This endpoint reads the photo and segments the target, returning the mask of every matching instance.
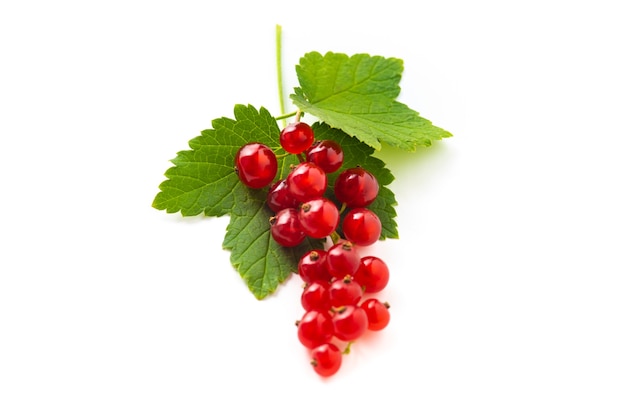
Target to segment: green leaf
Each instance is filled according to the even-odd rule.
[[[159,185],[160,191],[152,202],[155,208],[172,213],[180,211],[183,216],[190,216],[203,213],[208,216],[221,216],[229,213],[235,204],[233,192],[240,181],[234,172],[234,157],[239,148],[246,143],[256,141],[272,145],[276,143],[279,132],[275,119],[263,107],[259,112],[251,106],[237,105],[234,110],[235,120],[227,118],[220,118],[212,121],[213,129],[202,131],[201,135],[188,142],[192,150],[180,151],[172,162],[175,166],[168,169],[165,174],[168,179]]]
[[[437,127],[404,104],[396,100],[400,92],[399,85],[403,68],[402,59],[356,54],[350,57],[344,54],[329,52],[322,56],[319,52],[311,52],[304,55],[296,68],[300,85],[290,97],[302,111],[307,112],[333,127],[338,128],[355,137],[377,150],[381,149],[381,142],[412,152],[419,146],[430,146],[432,141],[451,136],[449,132]]]

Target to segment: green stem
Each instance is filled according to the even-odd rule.
[[[346,202],[342,203],[341,208],[339,210],[339,214],[341,214],[346,210],[347,206]]]
[[[278,91],[279,93],[280,117],[278,118],[282,119],[283,127],[286,126],[285,107],[282,72],[282,28],[278,23],[276,26],[276,58]]]
[[[282,119],[283,120],[287,118],[292,117],[296,115],[297,115],[298,111],[294,111],[294,112],[289,113],[275,117],[275,119],[280,120]]]

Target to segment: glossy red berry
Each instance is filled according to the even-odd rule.
[[[368,328],[368,321],[366,312],[360,306],[350,305],[346,305],[336,310],[332,316],[332,320],[334,328],[334,335],[339,339],[345,341],[354,341],[365,333]]]
[[[296,209],[288,208],[280,211],[274,216],[270,218],[270,232],[274,240],[283,247],[294,247],[301,243],[306,237],[305,233],[302,231]]]
[[[299,341],[306,347],[310,349],[330,341],[334,334],[334,328],[331,316],[326,312],[315,310],[309,310],[311,311],[306,311],[300,320],[296,322],[298,328],[297,333]]]
[[[368,318],[368,330],[378,331],[383,329],[389,324],[390,318],[389,308],[390,308],[389,304],[385,302],[385,304],[377,299],[367,299],[361,304],[361,308],[365,311]]]
[[[270,188],[267,197],[266,201],[269,208],[276,213],[283,209],[288,208],[295,208],[300,204],[291,194],[289,190],[285,179],[282,179],[275,182]]]
[[[365,207],[372,203],[377,197],[379,190],[378,182],[374,175],[361,167],[354,167],[346,170],[339,174],[334,185],[334,191],[335,195],[340,202],[344,203],[349,207]]]
[[[347,305],[357,305],[363,295],[362,287],[349,276],[347,276],[343,279],[333,281],[328,287],[328,298],[331,307],[341,307]]]
[[[247,186],[253,188],[262,188],[269,185],[275,177],[277,173],[277,159],[274,153],[268,146],[258,143],[249,143],[242,146],[235,155],[235,171],[242,182]]]
[[[381,259],[375,256],[366,256],[361,258],[359,267],[353,277],[354,281],[358,282],[362,287],[363,285],[365,293],[376,293],[382,291],[387,286],[390,276],[387,264]]]
[[[327,311],[330,309],[328,288],[329,288],[328,282],[319,281],[315,281],[310,283],[306,283],[301,296],[301,306],[307,311],[314,310]]]
[[[335,344],[329,343],[325,343],[314,348],[311,352],[311,359],[310,363],[317,374],[324,377],[328,377],[337,373],[341,366],[343,357],[340,349]]]
[[[298,201],[303,202],[324,196],[327,186],[327,177],[325,172],[318,166],[311,162],[303,162],[294,167],[287,177],[287,184],[292,196]]]
[[[366,208],[354,208],[347,212],[342,223],[343,232],[346,239],[357,245],[364,246],[368,246],[378,241],[381,235],[382,229],[382,225],[380,220],[374,212]]]
[[[329,282],[332,277],[326,267],[326,251],[321,249],[316,249],[308,252],[300,258],[298,265],[298,273],[305,283],[310,283],[317,281]]]
[[[302,228],[306,235],[313,238],[323,238],[330,235],[337,228],[340,218],[339,210],[333,202],[325,197],[310,200],[301,204],[299,211],[299,217]]]
[[[294,154],[299,154],[310,148],[314,141],[314,132],[309,124],[302,122],[296,122],[288,125],[280,132],[280,145],[288,152]]]
[[[343,150],[337,142],[330,140],[316,141],[307,151],[307,160],[316,164],[328,173],[332,173],[338,170],[342,166],[344,158]]]
[[[334,277],[338,279],[343,279],[346,275],[353,276],[357,271],[360,265],[360,258],[356,249],[350,241],[342,241],[328,248],[326,259],[326,267],[328,272]]]

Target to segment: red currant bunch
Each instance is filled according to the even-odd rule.
[[[298,340],[310,351],[312,368],[321,376],[327,377],[336,374],[342,365],[343,356],[348,353],[351,345],[368,331],[380,331],[390,323],[389,303],[380,301],[374,294],[384,290],[389,278],[389,271],[386,264],[380,259],[374,256],[357,257],[355,248],[350,246],[346,247],[347,241],[332,246],[327,250],[312,250],[303,256],[297,269],[304,282],[302,294],[300,299],[304,312],[301,318],[296,322]],[[329,272],[331,257],[335,257],[336,265],[349,266],[348,270],[355,270],[354,275],[347,274],[342,278],[337,278],[337,271]]]
[[[286,126],[280,133],[280,146],[289,154],[296,155],[299,163],[292,166],[286,177],[276,180],[278,165],[277,155],[267,146],[259,143],[249,143],[240,148],[235,158],[235,170],[243,184],[253,189],[268,188],[266,204],[274,214],[269,220],[271,237],[280,245],[286,247],[297,247],[308,237],[315,239],[326,239],[324,246],[309,251],[300,258],[296,271],[304,283],[300,301],[305,312],[296,323],[298,340],[310,351],[312,368],[321,376],[331,376],[340,369],[343,357],[353,343],[368,331],[380,331],[389,324],[389,304],[371,295],[383,291],[389,280],[389,269],[384,261],[374,256],[360,256],[359,247],[370,246],[380,239],[383,225],[375,212],[368,207],[378,196],[379,186],[375,176],[360,166],[346,168],[336,176],[331,196],[328,187],[328,174],[339,171],[343,167],[344,155],[342,147],[333,140],[315,140],[314,130],[304,122],[297,121]]]
[[[339,144],[331,140],[323,140],[315,141],[314,130],[305,122],[295,122],[285,127],[280,134],[280,145],[286,152],[298,155],[300,163],[292,167],[288,175],[284,178],[277,181],[270,187],[266,201],[269,208],[277,214],[270,221],[271,225],[270,230],[272,237],[281,245],[287,247],[297,246],[307,237],[318,239],[326,238],[336,231],[340,221],[339,206],[327,196],[328,180],[327,175],[338,170],[343,164],[343,150]]]

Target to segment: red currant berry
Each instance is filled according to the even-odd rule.
[[[381,259],[375,256],[365,256],[360,261],[360,265],[356,273],[354,274],[353,279],[361,285],[366,293],[376,293],[382,291],[388,283],[390,275],[387,264]]]
[[[335,345],[331,343],[325,343],[314,348],[311,352],[311,359],[310,363],[317,374],[324,377],[328,377],[337,373],[341,366],[343,357],[340,349]]]
[[[297,333],[299,341],[307,348],[312,349],[331,340],[334,334],[334,328],[331,316],[326,312],[315,310],[311,310],[304,313],[302,319],[296,322],[298,328]]]
[[[374,212],[366,208],[353,208],[346,214],[342,224],[343,232],[346,239],[357,245],[364,246],[369,246],[379,240],[382,230],[382,225],[380,220]]]
[[[301,306],[307,311],[314,310],[327,311],[330,309],[328,289],[329,286],[327,282],[317,281],[310,283],[306,283],[303,291],[301,295]]]
[[[308,251],[299,261],[298,266],[298,273],[305,283],[310,283],[317,281],[329,282],[332,277],[326,268],[326,251],[319,249]]]
[[[307,123],[301,122],[296,122],[288,125],[280,132],[280,145],[288,152],[294,154],[299,154],[310,148],[314,140],[314,133],[311,127]]]
[[[235,156],[235,171],[242,182],[247,186],[251,188],[262,188],[270,184],[276,175],[278,166],[276,157],[274,153],[268,146],[258,143],[248,143],[240,148]]]
[[[290,192],[287,186],[285,178],[275,182],[270,188],[267,197],[266,201],[269,208],[276,213],[283,209],[288,208],[295,208],[300,204],[296,199],[292,197]]]
[[[390,320],[390,316],[389,309],[390,307],[388,303],[383,303],[377,299],[369,299],[362,302],[361,307],[366,313],[368,320],[368,330],[378,331],[384,329],[388,325]]]
[[[347,305],[357,305],[363,294],[362,287],[349,276],[347,276],[343,279],[334,281],[328,286],[328,297],[331,307],[341,307]]]
[[[349,207],[365,207],[372,203],[378,195],[379,187],[377,179],[371,173],[360,167],[354,167],[346,170],[339,174],[335,182],[334,187],[335,195],[340,202],[344,203]]]
[[[325,197],[310,200],[304,203],[300,206],[299,215],[301,227],[307,236],[314,238],[323,238],[331,234],[337,228],[340,218],[339,210],[333,202]]]
[[[301,243],[306,237],[305,233],[302,231],[296,209],[288,208],[280,211],[274,216],[270,218],[270,231],[272,236],[276,242],[285,247],[294,247]]]
[[[297,201],[304,202],[316,198],[322,197],[327,187],[327,177],[325,172],[318,166],[311,162],[304,162],[294,167],[287,177],[287,184],[292,195]]]
[[[339,339],[345,341],[354,341],[366,332],[368,328],[367,314],[360,306],[346,305],[336,310],[332,317],[332,321],[334,328],[334,335]]]
[[[338,279],[343,279],[346,275],[353,276],[357,271],[360,265],[360,258],[356,249],[350,241],[342,241],[328,248],[326,259],[326,267],[328,272],[334,277]]]
[[[342,166],[344,158],[343,150],[337,142],[330,140],[323,140],[314,143],[309,150],[308,148],[306,155],[307,160],[316,164],[328,173],[332,173],[338,170]]]

